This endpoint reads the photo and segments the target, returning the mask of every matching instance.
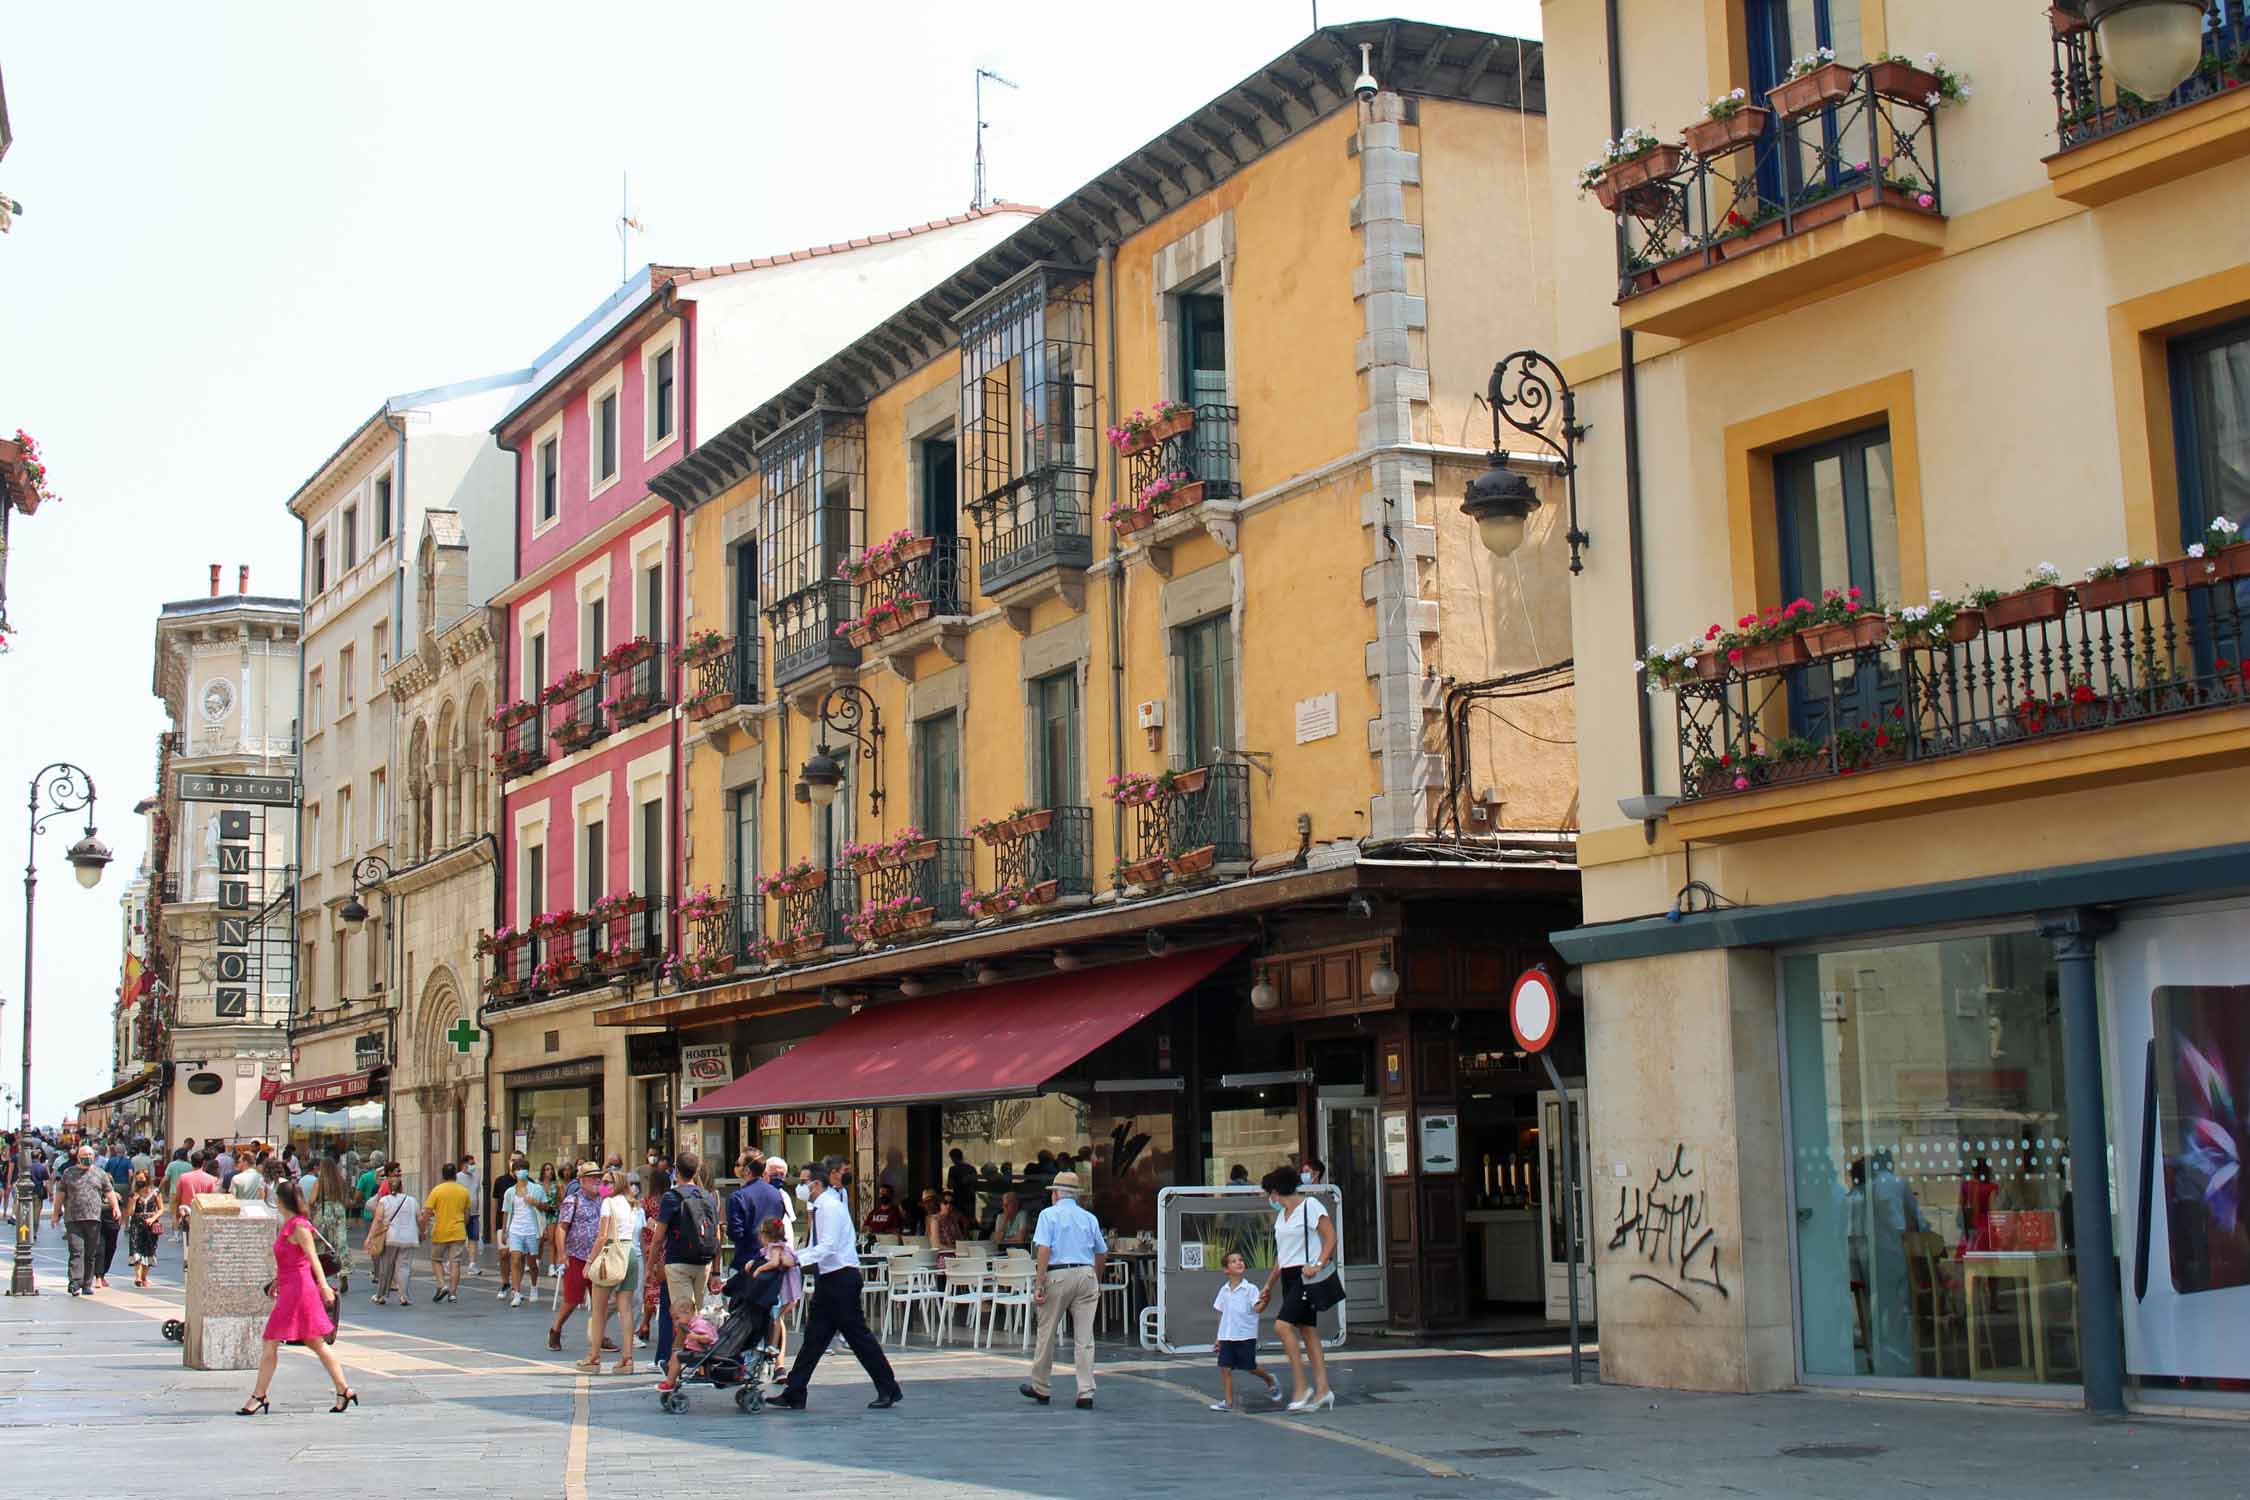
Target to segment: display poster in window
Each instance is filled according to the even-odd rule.
[[[1384,1112],[1382,1124],[1384,1171],[1387,1176],[1405,1176],[1411,1172],[1409,1132],[1407,1117],[1403,1111]]]
[[[1425,1173],[1450,1174],[1458,1172],[1458,1114],[1450,1113],[1425,1113],[1420,1116],[1421,1168]]]
[[[2128,1370],[2142,1377],[2235,1380],[2250,1377],[2250,1209],[2239,1169],[2250,1144],[2250,952],[2241,943],[2250,905],[2126,921],[2100,945],[2103,1024],[2118,1206],[2117,1217]]]

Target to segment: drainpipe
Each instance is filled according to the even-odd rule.
[[[676,284],[667,281],[663,294],[664,307],[680,330],[678,349],[679,385],[676,416],[681,442],[680,460],[693,451],[695,436],[692,414],[695,404],[694,328],[684,309],[677,303]],[[666,812],[671,825],[671,861],[674,871],[670,897],[676,911],[677,896],[685,889],[687,874],[684,852],[684,824],[683,721],[676,701],[670,706],[670,775],[672,791]],[[670,571],[670,621],[672,644],[675,648],[684,618],[686,562],[684,551],[684,509],[676,498],[670,502],[670,552],[673,562]],[[668,920],[675,924],[666,951],[675,951],[679,945],[675,915]]]
[[[514,479],[511,488],[511,582],[521,577],[522,510],[521,452],[494,431],[495,446],[510,456]],[[490,1162],[496,1138],[494,1122],[495,1101],[492,1086],[494,1043],[485,1021],[486,1001],[480,984],[476,1011],[479,1028],[485,1032],[484,1095],[484,1156]],[[506,923],[506,874],[505,847],[501,845],[493,831],[487,829],[483,836],[491,845],[494,876],[490,930],[497,930]],[[499,642],[499,678],[495,700],[505,700],[506,686],[512,673],[512,613],[507,627],[502,630]],[[498,790],[498,815],[505,821],[507,798],[504,779]]]
[[[1627,515],[1627,557],[1634,656],[1639,660],[1647,653],[1638,385],[1634,332],[1620,330],[1622,417]],[[1610,132],[1612,140],[1623,135],[1620,0],[1606,0],[1607,56]],[[1654,740],[1650,694],[1635,690],[1641,796],[1655,792]],[[1622,278],[1627,249],[1625,228],[1621,220],[1616,229],[1617,270]],[[1656,821],[1644,821],[1644,841],[1655,843]]]
[[[483,1095],[482,1154],[489,1165],[497,1136],[494,1124],[494,1098],[492,1084],[494,1047],[485,1018],[487,1004],[480,971],[476,1007],[476,1018],[479,1029],[486,1032],[483,1069]],[[504,922],[505,891],[502,878],[501,847],[495,834],[488,830],[481,835],[489,850],[489,862],[494,874],[491,930],[497,930]]]
[[[392,616],[392,650],[397,651],[404,638],[404,530],[407,511],[407,435],[404,422],[386,404],[380,415],[397,437],[392,494],[391,537],[402,559],[394,564],[394,606]],[[388,1020],[387,1061],[394,1079],[397,1073],[397,1022],[402,999],[398,989],[401,971],[398,959],[402,946],[399,934],[406,905],[403,896],[394,904],[386,891],[385,962]],[[398,716],[395,699],[390,707],[391,735],[387,766],[399,765]],[[395,1159],[395,1089],[385,1115],[386,1152]],[[379,843],[390,844],[388,828],[377,831]],[[378,660],[376,668],[379,675],[383,664]],[[385,818],[390,820],[390,809],[386,807]]]
[[[1111,529],[1108,554],[1112,569],[1107,580],[1112,712],[1112,775],[1122,775],[1125,769],[1126,742],[1123,718],[1125,702],[1125,665],[1123,659],[1122,595],[1124,575],[1115,529]],[[1104,288],[1107,386],[1112,411],[1117,410],[1119,373],[1115,266],[1116,244],[1104,243],[1098,250],[1098,263]],[[1124,804],[1112,803],[1113,859],[1124,858]],[[1121,495],[1119,467],[1114,456],[1107,466],[1109,502],[1113,509]]]

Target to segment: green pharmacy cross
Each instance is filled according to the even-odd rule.
[[[456,1021],[445,1035],[459,1054],[465,1055],[471,1052],[482,1034],[481,1028],[464,1017]]]

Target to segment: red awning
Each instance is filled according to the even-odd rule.
[[[291,1084],[279,1089],[273,1097],[273,1103],[283,1106],[315,1104],[360,1097],[369,1093],[378,1070],[367,1070],[348,1074],[329,1075]]]
[[[700,1117],[837,1106],[869,1106],[1032,1093],[1131,1026],[1192,988],[1241,950],[1238,944],[866,1008],[680,1110],[683,1116]]]

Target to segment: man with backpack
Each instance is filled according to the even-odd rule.
[[[675,1331],[661,1392],[677,1389],[685,1331],[702,1305],[711,1267],[719,1252],[719,1207],[715,1198],[696,1183],[701,1163],[693,1151],[681,1151],[675,1161],[675,1186],[662,1195],[656,1219],[664,1231],[664,1281]]]

